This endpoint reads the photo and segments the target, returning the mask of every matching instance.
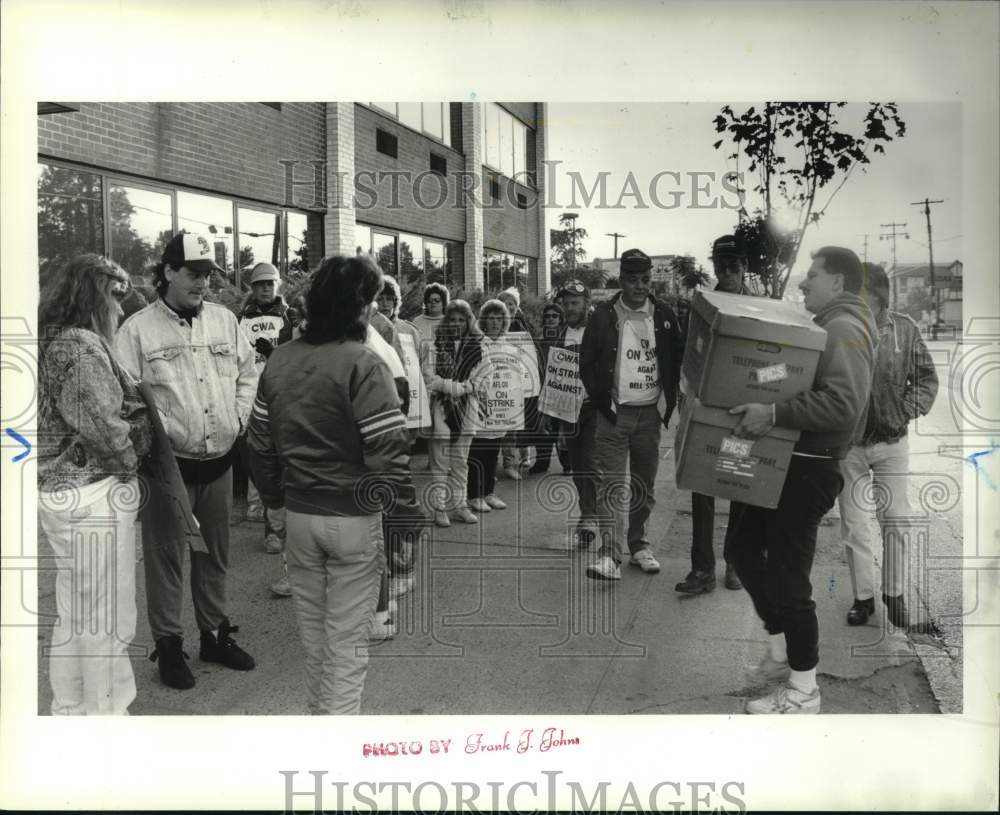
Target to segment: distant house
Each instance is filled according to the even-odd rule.
[[[940,303],[940,322],[961,331],[962,318],[963,264],[958,259],[934,264],[934,288],[937,293],[936,301]],[[906,309],[909,293],[923,288],[931,295],[930,268],[928,263],[900,263],[889,270],[891,308],[900,312]]]
[[[668,292],[677,294],[684,290],[680,280],[676,280],[670,269],[670,264],[678,255],[669,254],[650,256],[652,267],[652,282],[657,283],[664,283]],[[601,272],[605,282],[620,277],[620,258],[608,259],[594,258],[593,263],[593,268]]]

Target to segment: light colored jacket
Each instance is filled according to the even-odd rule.
[[[176,456],[193,459],[208,459],[226,455],[247,424],[256,390],[258,377],[255,365],[255,353],[240,328],[234,314],[223,306],[205,302],[190,325],[162,302],[158,300],[126,319],[115,337],[116,352],[123,366],[134,376],[151,385],[163,424]]]

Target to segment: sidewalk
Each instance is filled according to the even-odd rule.
[[[692,597],[677,594],[672,587],[689,572],[690,496],[673,485],[672,431],[663,435],[655,505],[647,535],[662,566],[661,574],[648,576],[623,562],[620,583],[593,582],[583,575],[588,559],[572,549],[575,491],[554,460],[551,474],[518,482],[498,481],[498,493],[510,507],[484,516],[480,524],[433,528],[429,542],[419,550],[414,592],[399,600],[399,633],[394,640],[373,646],[363,706],[367,714],[638,713],[736,714],[754,691],[743,682],[742,671],[762,655],[766,636],[745,592],[726,590],[722,584],[721,544],[727,511],[726,501],[717,502],[718,588],[711,594]],[[138,577],[139,626],[132,650],[138,690],[131,714],[304,714],[303,658],[291,599],[274,598],[267,588],[280,575],[281,557],[263,552],[263,524],[234,524],[230,565],[230,615],[240,629],[235,639],[257,659],[256,670],[243,674],[198,661],[198,636],[188,593],[185,602],[185,644],[198,685],[183,693],[160,686],[154,664],[145,658],[151,649],[141,568]],[[929,713],[938,710],[920,663],[904,634],[882,635],[881,619],[855,629],[843,621],[852,601],[847,570],[833,526],[822,526],[812,578],[820,623],[819,677],[825,713]],[[39,713],[47,713],[50,701],[46,660],[40,657]],[[40,575],[41,612],[53,612],[52,576]],[[427,481],[425,456],[413,461],[418,491]],[[40,631],[40,647],[49,640],[50,627]]]

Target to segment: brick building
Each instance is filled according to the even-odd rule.
[[[528,292],[545,292],[549,279],[543,206],[546,112],[544,103],[39,103],[38,125],[39,258],[42,276],[50,264],[82,250],[110,255],[138,279],[146,279],[166,240],[179,229],[202,233],[214,241],[217,260],[227,279],[214,281],[221,292],[238,298],[246,287],[246,271],[261,259],[275,263],[286,276],[314,269],[321,256],[369,251],[415,295],[426,281],[439,280],[456,288],[496,290],[516,283]]]

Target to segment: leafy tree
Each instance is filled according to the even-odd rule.
[[[558,217],[562,228],[550,230],[550,247],[552,251],[550,262],[550,268],[553,273],[578,268],[578,262],[587,254],[582,244],[583,240],[587,237],[587,230],[581,227],[574,227],[575,220],[564,213]]]
[[[669,264],[669,270],[687,291],[709,284],[709,277],[703,267],[696,264],[695,259],[690,255],[673,257]]]
[[[726,104],[714,120],[716,132],[725,135],[713,145],[718,150],[728,137],[735,147],[729,158],[735,160],[738,175],[741,157],[749,163],[747,170],[755,179],[752,189],[759,200],[751,215],[741,202],[740,225],[750,222],[751,275],[757,277],[765,293],[778,300],[782,297],[807,228],[819,221],[839,191],[858,167],[870,164],[869,152],[883,154],[887,143],[905,135],[905,123],[899,116],[896,103],[870,102],[862,121],[863,131],[856,135],[841,126],[838,116],[846,102],[765,102],[763,107],[751,106],[739,114]],[[828,199],[820,206],[816,200],[818,191],[839,180]],[[790,216],[795,225],[785,230],[777,226],[779,216]]]
[[[581,265],[575,269],[565,268],[550,268],[550,278],[552,290],[556,290],[569,281],[574,279],[578,280],[591,289],[596,288],[601,288],[605,286],[605,274],[600,270],[588,265]]]

